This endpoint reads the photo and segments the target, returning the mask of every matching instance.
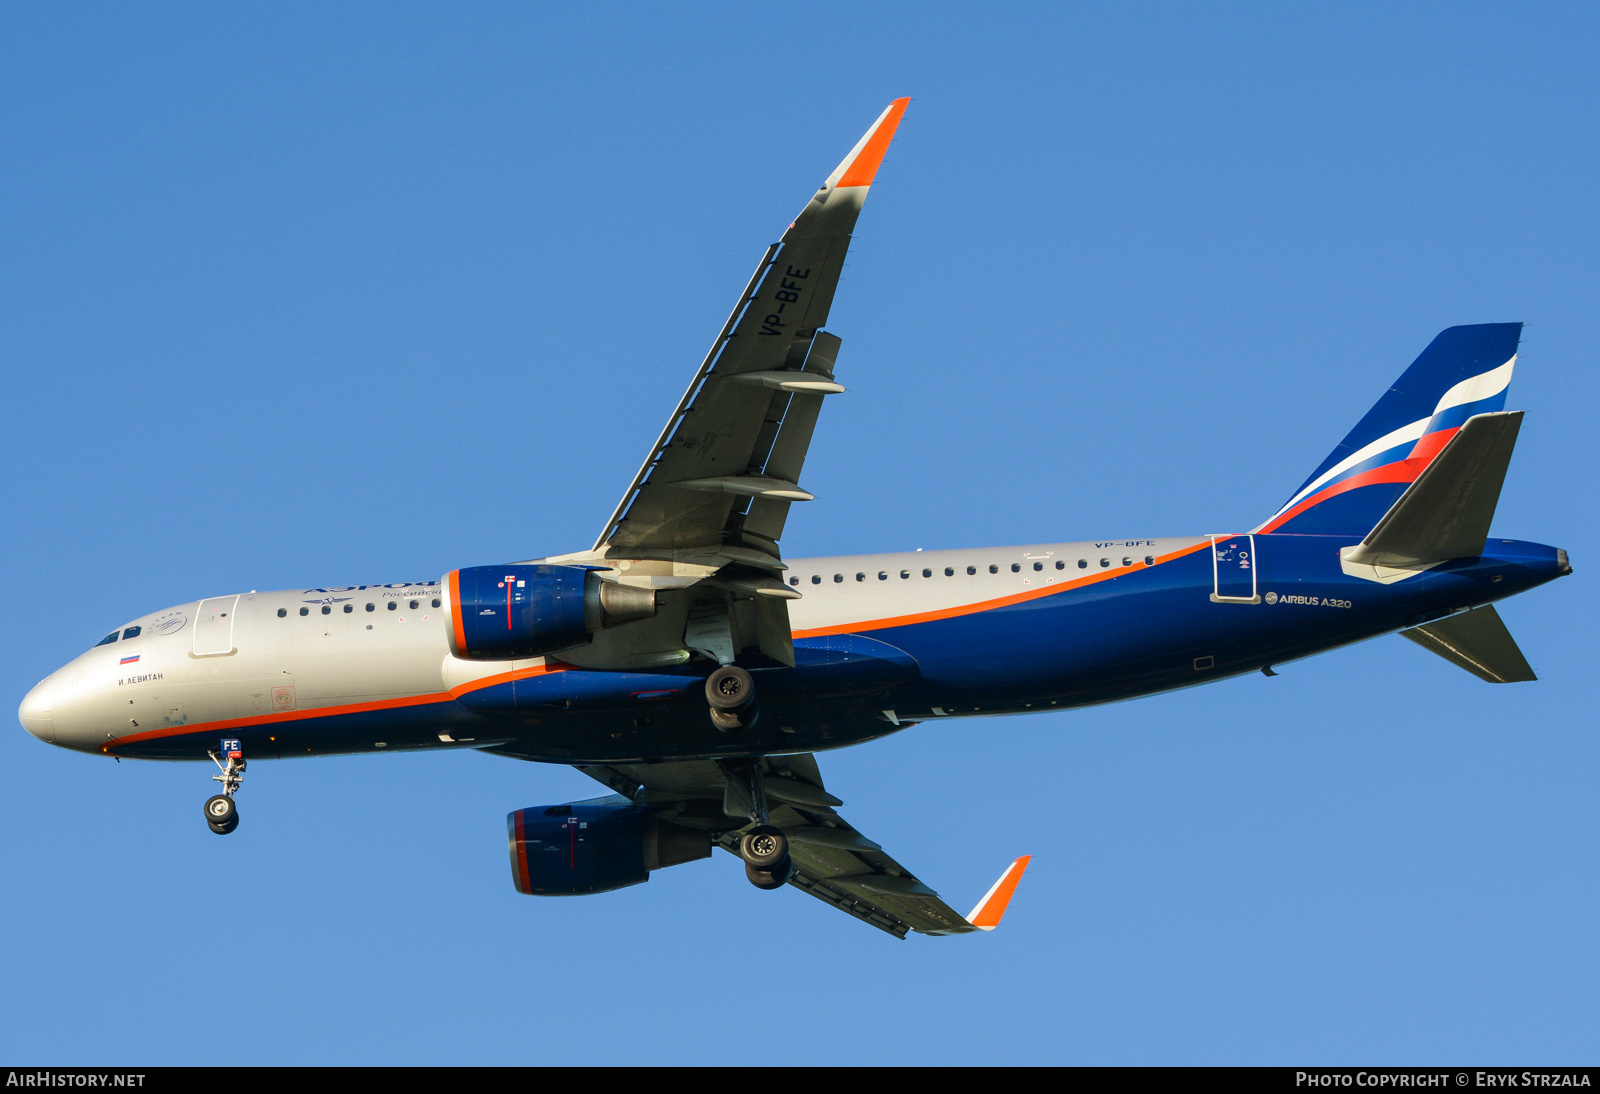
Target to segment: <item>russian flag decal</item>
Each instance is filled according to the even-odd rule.
[[[140,654],[136,653],[121,658],[120,663],[122,665],[126,665],[137,662],[140,658]]]

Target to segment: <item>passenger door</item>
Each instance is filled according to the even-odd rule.
[[[233,652],[234,619],[239,595],[211,598],[201,601],[197,609],[193,637],[193,654],[198,657],[224,655]]]

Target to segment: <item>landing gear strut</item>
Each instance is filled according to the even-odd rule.
[[[738,851],[745,864],[747,879],[758,888],[768,890],[781,888],[794,873],[787,838],[783,831],[768,822],[767,806],[759,761],[743,764],[736,768],[724,765],[726,777],[739,780],[750,799],[750,815],[756,824],[740,837]]]
[[[754,723],[758,712],[755,702],[755,686],[752,677],[746,670],[734,665],[725,665],[712,672],[707,679],[705,688],[712,722],[719,730],[730,732],[745,728]]]
[[[227,739],[222,742],[221,756],[216,752],[207,752],[221,770],[221,774],[213,776],[213,780],[223,784],[223,793],[213,796],[206,801],[204,809],[208,825],[215,834],[225,835],[230,833],[237,827],[239,820],[237,808],[233,796],[240,787],[247,764],[243,757],[240,740]]]

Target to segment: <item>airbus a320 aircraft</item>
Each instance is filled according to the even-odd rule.
[[[123,758],[216,761],[223,792],[204,803],[212,831],[232,832],[245,761],[404,749],[477,749],[497,756],[573,765],[613,791],[608,797],[511,812],[507,830],[514,885],[527,895],[591,894],[647,881],[650,871],[709,856],[716,845],[742,857],[749,880],[765,890],[789,884],[893,935],[962,933],[996,927],[1029,859],[1019,857],[965,917],[841,816],[813,754],[877,738],[928,720],[1058,710],[1146,695],[1248,672],[1395,631],[1485,680],[1502,683],[1535,678],[1491,604],[1571,572],[1562,549],[1487,535],[1522,416],[1503,409],[1520,339],[1520,323],[1452,327],[1439,335],[1278,510],[1251,531],[785,561],[779,547],[792,505],[813,500],[801,485],[803,465],[822,405],[845,390],[835,376],[842,340],[824,327],[857,216],[909,100],[898,99],[877,120],[760,261],[702,364],[592,548],[565,555],[453,570],[440,579],[210,596],[121,625],[31,690],[18,712],[29,733],[62,747]]]

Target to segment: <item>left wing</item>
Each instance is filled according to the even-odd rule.
[[[835,808],[844,803],[826,792],[814,756],[804,754],[751,760],[755,770],[734,770],[733,765],[709,760],[578,767],[614,791],[659,809],[660,818],[682,826],[712,830],[714,842],[736,856],[739,837],[752,823],[750,794],[744,788],[753,772],[766,798],[768,823],[783,829],[796,868],[788,883],[830,905],[901,939],[910,931],[931,935],[961,934],[997,926],[1031,856],[1016,859],[969,915],[957,913],[931,888],[840,817]]]

